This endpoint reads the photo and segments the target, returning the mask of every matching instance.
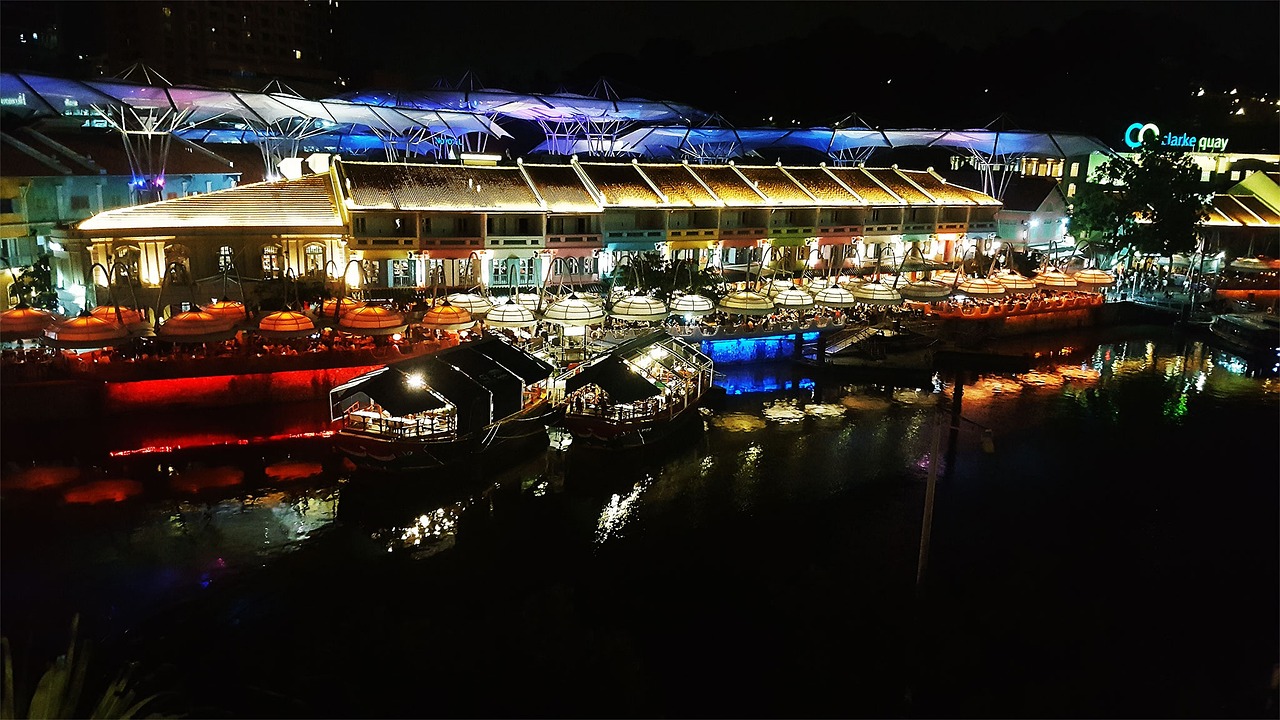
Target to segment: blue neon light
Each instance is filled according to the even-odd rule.
[[[784,360],[793,357],[796,337],[793,333],[785,335],[717,340],[701,340],[701,351],[712,358],[716,365],[760,362],[772,360]],[[815,342],[818,336],[818,332],[802,333],[801,343]]]

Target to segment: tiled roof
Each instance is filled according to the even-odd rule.
[[[873,176],[895,194],[902,198],[909,204],[932,204],[933,200],[913,186],[894,169],[865,169]]]
[[[327,173],[295,179],[246,185],[230,189],[104,212],[79,224],[78,228],[83,231],[145,230],[152,231],[174,228],[254,228],[342,228],[343,224],[334,202],[331,179]]]
[[[941,203],[965,205],[975,202],[970,193],[959,189],[929,172],[911,171],[901,171],[931,196]]]
[[[754,189],[730,166],[713,166],[708,165],[689,168],[729,207],[760,206],[765,204],[758,192]]]
[[[667,198],[670,205],[688,207],[721,207],[724,203],[714,197],[694,176],[685,164],[665,165],[641,165],[641,170]]]
[[[603,196],[607,206],[651,207],[661,204],[661,199],[632,164],[590,163],[581,163],[580,167]]]
[[[903,201],[888,192],[874,181],[862,168],[839,167],[829,169],[832,173],[870,204],[875,205],[902,205]]]
[[[527,164],[523,166],[537,191],[546,203],[548,211],[557,212],[598,212],[602,209],[586,187],[575,169],[569,165],[531,165]]]
[[[1215,225],[1228,225],[1237,226],[1243,224],[1236,220],[1228,210],[1230,209],[1228,196],[1222,195],[1215,195],[1212,200],[1210,206],[1206,209],[1207,217],[1204,224]]]
[[[1274,227],[1280,224],[1280,219],[1262,203],[1252,196],[1243,196],[1224,194],[1216,194],[1213,198],[1213,208],[1215,212],[1211,213],[1210,223],[1221,222],[1217,216],[1224,216],[1235,224],[1254,227]]]
[[[822,167],[787,167],[787,172],[799,182],[813,195],[817,198],[819,203],[838,205],[864,205],[863,201],[852,194]]]
[[[783,205],[811,205],[815,202],[805,191],[787,176],[779,166],[738,166],[737,169],[761,192],[773,203]]]
[[[442,210],[466,211],[502,210],[521,211],[542,211],[543,207],[519,169],[514,167],[342,162],[341,167],[345,180],[344,192],[348,207],[354,209]]]
[[[1260,199],[1251,195],[1233,195],[1234,199],[1250,211],[1265,223],[1272,226],[1280,226],[1280,216]]]

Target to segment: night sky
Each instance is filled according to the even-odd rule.
[[[397,2],[340,0],[335,44],[327,60],[355,88],[409,89],[456,83],[469,70],[482,86],[522,92],[588,92],[603,76],[620,95],[684,102],[720,114],[734,126],[808,126],[832,124],[854,114],[871,125],[886,127],[983,127],[997,121],[1002,128],[1087,132],[1115,145],[1130,122],[1144,121],[1184,132],[1232,136],[1235,150],[1277,151],[1280,84],[1280,2],[991,2],[987,3],[875,2]],[[93,45],[103,3],[64,3],[69,36]],[[51,3],[0,2],[0,22],[20,8],[44,13]]]

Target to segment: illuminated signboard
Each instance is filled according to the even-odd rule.
[[[1182,148],[1204,152],[1225,152],[1229,139],[1224,137],[1198,137],[1193,135],[1169,133],[1162,135],[1158,126],[1153,123],[1146,123],[1136,122],[1129,126],[1125,133],[1124,140],[1129,147],[1135,149],[1139,148],[1148,137],[1153,136],[1165,147]]]

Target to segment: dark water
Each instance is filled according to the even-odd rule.
[[[144,493],[124,502],[68,507],[58,492],[5,489],[0,622],[27,677],[65,644],[68,619],[78,611],[102,673],[138,660],[154,690],[174,690],[167,710],[200,716],[395,717],[434,716],[1001,716],[1253,717],[1277,714],[1269,684],[1277,656],[1280,383],[1248,377],[1240,360],[1192,342],[1149,332],[1009,344],[1008,352],[1041,353],[1039,371],[1023,378],[977,377],[966,388],[954,464],[939,482],[927,575],[916,587],[923,498],[936,429],[952,399],[949,386],[900,387],[796,376],[788,367],[730,371],[733,394],[694,432],[662,450],[608,456],[580,448],[487,459],[475,466],[393,482],[335,471],[322,439],[288,444],[291,460],[324,463],[317,477],[282,482],[263,476],[263,464],[281,459],[255,447],[205,451],[197,460],[244,470],[243,485],[191,495],[168,490],[169,467],[181,473],[191,454],[130,456],[103,471],[142,480]],[[983,429],[990,429],[995,452],[984,452]],[[210,435],[236,431],[220,419]]]

